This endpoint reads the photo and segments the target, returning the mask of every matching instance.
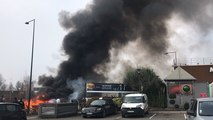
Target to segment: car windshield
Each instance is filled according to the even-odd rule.
[[[124,103],[139,103],[144,102],[144,97],[142,96],[133,96],[129,97],[125,97],[124,99]]]
[[[107,102],[104,100],[95,100],[93,101],[92,101],[90,105],[92,106],[96,106],[99,105],[97,106],[103,105]]]
[[[0,105],[0,111],[9,111],[14,112],[12,111],[17,111],[17,109],[15,105]]]
[[[213,101],[201,101],[203,102],[199,102],[199,114],[202,116],[213,116],[213,111],[212,113],[213,109]]]

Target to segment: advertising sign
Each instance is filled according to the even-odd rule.
[[[177,84],[175,85],[169,86],[169,94],[186,94],[191,95],[192,93],[192,84]]]
[[[125,91],[130,90],[132,89],[128,86],[123,84],[118,84],[104,83],[87,83],[86,86],[87,91],[91,90],[96,91]]]

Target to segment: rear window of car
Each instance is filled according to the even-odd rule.
[[[92,102],[91,101],[91,105],[103,105],[107,102],[104,100],[96,100]]]
[[[212,113],[213,109],[213,101],[202,101],[200,102],[199,103],[199,114],[202,116],[213,116],[213,111]]]
[[[9,105],[11,104],[5,105],[7,104],[3,104],[1,105],[0,106],[0,111],[9,111],[14,112],[12,111],[17,111],[17,106],[15,105]]]

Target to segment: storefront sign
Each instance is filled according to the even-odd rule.
[[[130,87],[126,86],[128,85],[121,84],[117,84],[103,83],[87,83],[86,86],[87,90],[100,91],[122,91],[131,90]]]
[[[201,98],[206,97],[208,97],[207,93],[200,93],[200,95],[199,95]]]
[[[210,67],[210,70],[208,71],[213,72],[213,67]]]

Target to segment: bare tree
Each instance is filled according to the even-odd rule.
[[[8,87],[9,92],[10,91],[13,91],[14,89],[14,87],[12,83],[10,83]]]
[[[23,91],[24,89],[24,85],[22,81],[17,81],[15,85],[15,90],[18,91]]]
[[[5,83],[5,81],[0,73],[0,90],[2,91],[6,90],[7,86]]]

